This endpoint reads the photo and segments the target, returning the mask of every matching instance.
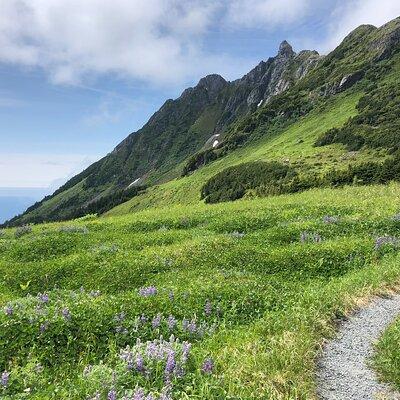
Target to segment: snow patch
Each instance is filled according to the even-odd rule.
[[[262,105],[263,101],[262,99],[258,104],[257,107],[260,107]]]
[[[136,178],[138,179],[135,179],[132,183],[128,185],[127,189],[128,189],[135,185],[139,182],[141,178]]]
[[[213,143],[212,147],[215,148],[217,145],[218,147],[219,141],[217,140],[215,140]]]

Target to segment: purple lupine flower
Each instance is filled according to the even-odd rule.
[[[320,243],[322,242],[322,237],[317,233],[304,232],[306,231],[300,233],[300,242],[303,243],[309,242]]]
[[[161,323],[161,318],[162,318],[160,314],[156,314],[158,315],[154,317],[152,321],[152,325],[153,329],[155,329],[159,327]]]
[[[85,367],[83,371],[83,376],[86,377],[90,374],[93,368],[93,366],[89,364],[90,365],[85,366]]]
[[[188,328],[187,328],[190,333],[193,334],[197,332],[197,326],[195,321],[193,320],[188,324]]]
[[[210,301],[211,300],[207,300],[204,308],[205,314],[208,318],[211,315],[212,311],[212,305]]]
[[[328,216],[328,215],[323,217],[323,222],[326,224],[333,224],[338,222],[339,220],[339,218],[335,216]]]
[[[64,308],[62,311],[62,316],[63,316],[65,320],[70,320],[71,318],[71,314],[68,308]]]
[[[167,320],[167,322],[169,330],[173,330],[175,327],[177,322],[175,318],[173,317],[175,316],[170,315]]]
[[[138,354],[136,358],[135,365],[136,363],[135,369],[136,367],[137,372],[143,373],[145,370],[143,357],[139,354]]]
[[[212,374],[214,368],[214,364],[212,359],[211,358],[207,358],[204,362],[201,369],[204,374]]]
[[[159,398],[159,400],[172,400],[171,393],[171,387],[168,385],[164,387],[161,394]]]
[[[14,311],[14,309],[10,303],[9,305],[7,305],[4,309],[5,314],[8,316],[9,316],[13,315]]]
[[[151,286],[147,287],[143,287],[139,289],[139,295],[143,297],[148,297],[153,296],[157,294],[157,288],[154,286]]]
[[[146,352],[147,356],[151,359],[156,359],[158,355],[158,349],[156,343],[153,341],[147,343]]]
[[[393,216],[393,220],[397,222],[400,222],[400,213],[397,214]]]
[[[183,331],[187,331],[188,329],[189,324],[189,320],[185,318],[182,321],[182,327]]]
[[[391,246],[395,247],[399,246],[400,242],[400,241],[398,238],[386,235],[385,236],[377,237],[375,240],[375,250],[378,250],[384,246]]]
[[[244,237],[246,235],[242,232],[235,231],[230,234],[231,236],[232,237],[236,239],[240,239]]]
[[[118,314],[113,318],[118,322],[121,322],[125,320],[126,316],[125,312],[122,312]]]
[[[7,387],[9,382],[10,374],[9,372],[5,371],[4,371],[1,376],[0,382],[3,387]]]
[[[90,297],[95,298],[99,297],[101,294],[100,290],[94,290],[96,291],[91,291],[89,294]]]
[[[43,372],[44,368],[40,363],[39,363],[35,365],[35,371],[36,373],[40,373]]]
[[[49,301],[49,297],[47,293],[39,293],[37,297],[38,297],[39,300],[43,303],[47,304]]]
[[[40,325],[39,329],[41,333],[43,333],[47,330],[49,323],[46,321]]]
[[[144,315],[142,314],[139,320],[141,324],[145,324],[148,320],[148,318]]]
[[[149,393],[146,397],[145,400],[155,400],[155,396],[154,398],[153,394]]]
[[[114,389],[109,391],[107,396],[107,400],[116,400],[117,398],[117,393]]]
[[[174,293],[171,289],[169,292],[169,296],[168,294],[169,298],[170,299],[168,300],[173,301],[175,296],[174,297]]]
[[[101,396],[99,392],[95,392],[97,393],[89,400],[100,400],[101,398]]]
[[[175,352],[171,350],[170,350],[168,354],[167,359],[165,370],[165,375],[168,376],[172,374],[173,373],[176,366],[175,356]]]
[[[182,355],[181,359],[184,364],[187,362],[190,352],[191,348],[191,344],[190,343],[185,341],[185,342],[182,343]]]
[[[143,389],[139,387],[137,388],[136,388],[134,393],[133,395],[133,399],[131,400],[145,400],[145,394]]]

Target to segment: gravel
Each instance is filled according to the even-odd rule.
[[[351,317],[340,324],[339,331],[336,338],[325,346],[317,365],[317,395],[322,400],[359,400],[400,399],[400,394],[394,392],[388,385],[379,383],[375,372],[369,368],[370,360],[374,350],[374,345],[384,331],[400,313],[400,294],[389,298],[374,298],[367,307],[360,310]]]

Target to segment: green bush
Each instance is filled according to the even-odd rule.
[[[251,162],[225,169],[210,179],[203,187],[201,193],[201,198],[205,199],[206,203],[214,203],[224,201],[232,201],[243,197],[248,190],[257,188],[261,186],[268,187],[272,192],[279,191],[284,182],[295,177],[296,173],[291,167],[275,162]]]

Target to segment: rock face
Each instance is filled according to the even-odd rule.
[[[266,61],[262,61],[252,70],[240,79],[235,81],[231,84],[234,88],[234,93],[227,101],[222,120],[223,123],[228,123],[232,121],[234,116],[242,110],[254,109],[256,107],[269,101],[272,97],[285,91],[317,66],[318,62],[322,57],[315,51],[304,50],[297,54],[293,50],[292,46],[285,40],[280,44],[278,54],[274,57],[270,58]]]

